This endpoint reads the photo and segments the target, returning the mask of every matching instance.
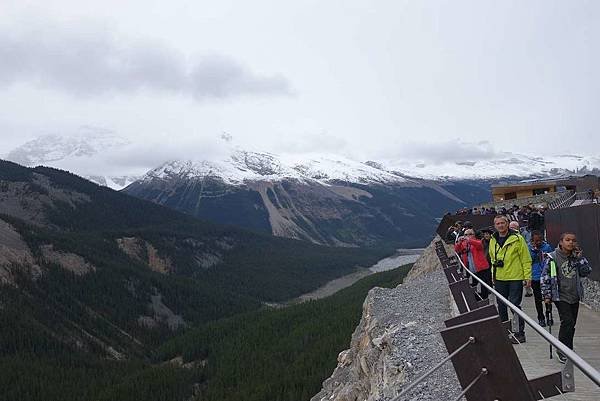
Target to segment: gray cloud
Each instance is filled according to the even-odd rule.
[[[421,142],[411,141],[392,144],[384,150],[380,149],[371,153],[369,157],[376,159],[379,157],[389,160],[394,160],[421,161],[434,164],[460,162],[471,162],[483,160],[490,160],[501,156],[502,152],[497,150],[489,141],[482,141],[475,143],[467,142],[456,139],[436,142]]]
[[[283,135],[273,138],[268,145],[268,151],[285,154],[307,154],[312,152],[337,153],[348,153],[349,150],[352,150],[352,146],[346,139],[323,132],[316,133],[310,132],[302,132],[301,134],[293,135]]]
[[[140,42],[124,44],[120,39],[102,30],[78,30],[66,31],[45,29],[25,32],[0,31],[0,85],[7,86],[17,83],[31,83],[37,86],[60,90],[75,96],[91,97],[117,93],[133,93],[146,90],[188,95],[198,100],[217,98],[221,99],[245,95],[288,95],[292,93],[291,86],[287,79],[280,75],[263,76],[255,73],[241,63],[232,58],[220,55],[207,55],[191,61],[176,50],[157,42]]]
[[[492,159],[498,156],[499,154],[490,143],[486,142],[474,143],[470,143],[459,141],[441,141],[434,143],[413,143],[403,149],[406,155],[411,158],[425,160],[431,162],[458,162],[484,160]]]

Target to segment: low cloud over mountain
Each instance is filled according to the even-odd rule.
[[[288,95],[292,92],[290,83],[284,76],[277,74],[262,75],[253,71],[243,63],[233,58],[216,53],[191,59],[174,48],[153,40],[128,40],[95,25],[87,26],[77,25],[62,28],[32,27],[27,30],[0,29],[0,86],[24,83],[40,87],[58,90],[75,96],[90,97],[119,93],[134,93],[144,90],[170,94],[190,96],[199,101],[207,99],[221,99],[245,95]]]

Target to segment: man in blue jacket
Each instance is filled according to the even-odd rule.
[[[543,305],[543,302],[540,283],[540,279],[544,262],[545,254],[552,252],[555,249],[544,240],[543,233],[539,231],[533,231],[531,234],[531,240],[529,244],[529,249],[532,260],[532,278],[531,287],[532,287],[539,325],[545,327],[547,323],[549,324],[553,324],[553,322],[546,322]],[[546,310],[551,310],[553,304],[546,304]]]

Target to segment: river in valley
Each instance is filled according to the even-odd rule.
[[[297,298],[286,303],[287,305],[323,298],[332,295],[338,291],[351,285],[362,278],[375,273],[393,269],[406,264],[414,263],[423,252],[422,248],[417,249],[398,249],[394,255],[383,259],[374,265],[368,268],[363,268],[353,273],[340,277],[329,282],[317,289],[309,293],[304,294]]]

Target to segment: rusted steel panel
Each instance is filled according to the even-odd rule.
[[[600,206],[596,204],[590,204],[581,206],[552,210],[548,210],[545,215],[547,239],[550,244],[556,247],[559,241],[560,234],[566,231],[573,231],[577,236],[580,246],[583,250],[593,269],[590,278],[600,282]]]
[[[457,221],[470,221],[473,225],[476,230],[488,227],[493,226],[494,215],[453,215],[449,216],[444,216],[438,227],[436,231],[444,241],[449,227],[453,225]]]

